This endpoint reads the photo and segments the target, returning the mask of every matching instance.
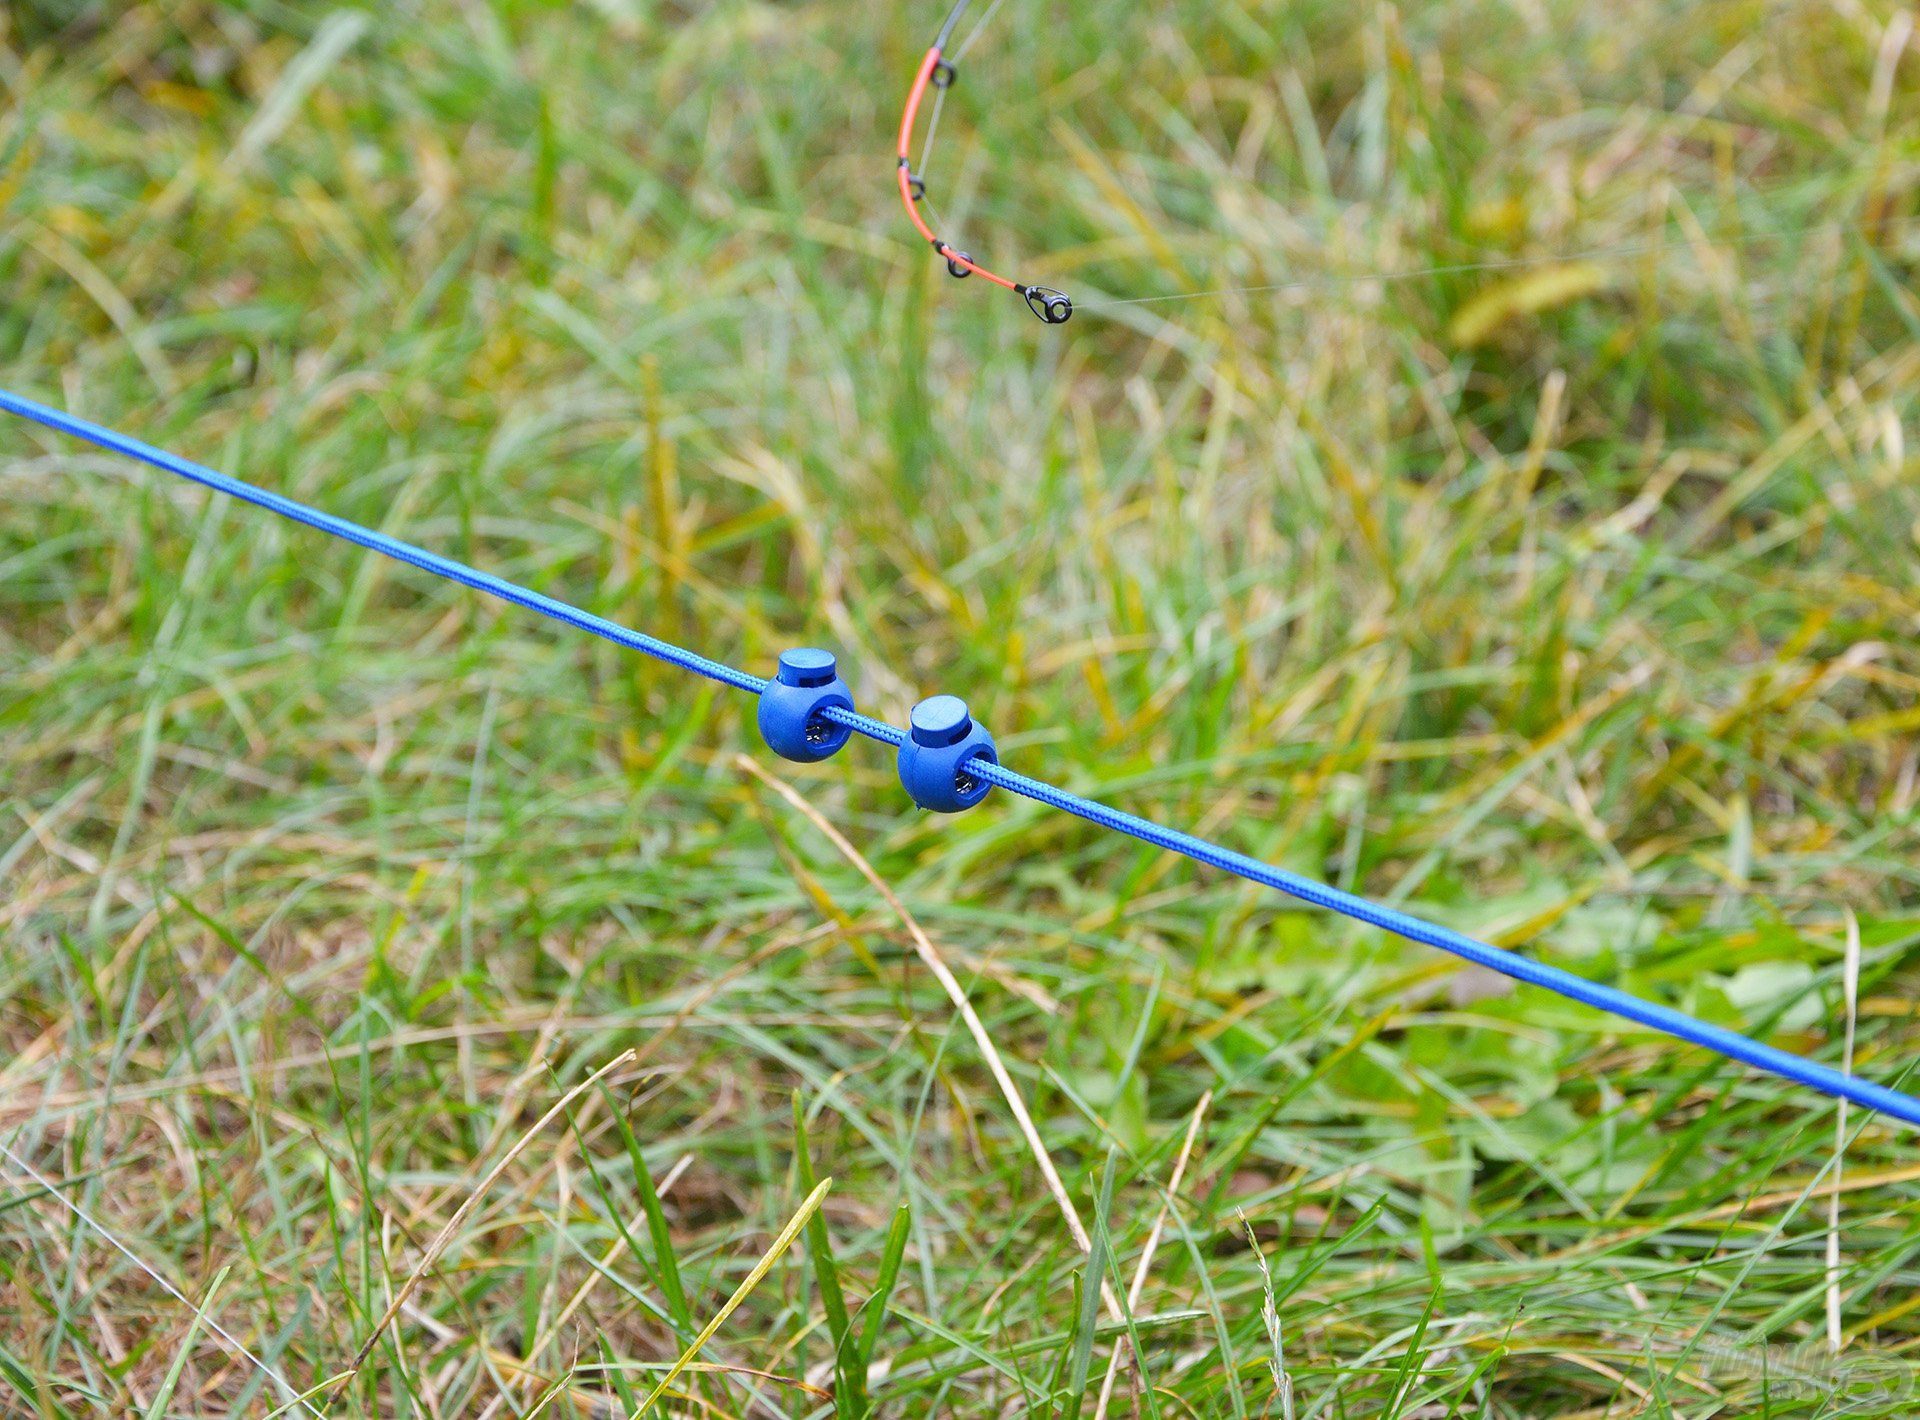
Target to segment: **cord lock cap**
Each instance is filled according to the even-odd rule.
[[[829,708],[854,709],[850,688],[838,677],[834,654],[818,648],[795,648],[781,653],[777,675],[761,692],[757,710],[758,728],[770,748],[786,759],[801,762],[817,762],[831,757],[849,741],[851,730],[824,718],[820,712]]]
[[[954,813],[973,807],[986,797],[992,785],[966,770],[970,760],[998,764],[994,740],[986,730],[973,721],[965,701],[951,695],[937,695],[918,702],[911,711],[908,736],[898,750],[898,770],[904,787],[919,806],[937,812]]]

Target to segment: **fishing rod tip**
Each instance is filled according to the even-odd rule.
[[[1025,286],[1018,289],[1030,310],[1044,323],[1054,325],[1067,323],[1073,313],[1073,303],[1067,295],[1057,290],[1040,286]]]

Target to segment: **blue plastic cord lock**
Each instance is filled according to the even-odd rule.
[[[768,746],[784,758],[799,762],[817,762],[831,757],[847,743],[853,731],[818,716],[827,707],[855,708],[849,688],[838,676],[834,654],[819,648],[794,648],[781,654],[776,678],[768,682],[758,698],[757,724]]]
[[[966,703],[953,695],[937,695],[916,703],[911,712],[909,734],[898,749],[898,769],[903,785],[918,806],[938,812],[955,813],[975,806],[988,794],[992,785],[963,771],[966,761],[977,756],[997,765],[997,754],[992,736],[972,720]]]

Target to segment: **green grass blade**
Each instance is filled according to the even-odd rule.
[[[1092,1245],[1083,1268],[1078,1293],[1078,1312],[1072,1340],[1065,1403],[1067,1420],[1079,1420],[1089,1383],[1101,1301],[1101,1284],[1108,1271],[1108,1239],[1104,1222],[1110,1211],[1118,1149],[1109,1145],[1099,1186],[1096,1213],[1102,1224],[1092,1231],[1090,1240]]]
[[[205,1321],[230,1270],[224,1266],[216,1275],[201,1301],[197,1303],[186,1332],[179,1342],[163,1381],[152,1397],[145,1411],[145,1420],[160,1420],[166,1414],[183,1370]]]
[[[804,1235],[827,1323],[837,1381],[835,1392],[836,1412],[855,1418],[866,1413],[865,1367],[852,1365],[849,1350],[851,1325],[844,1292],[824,1217],[818,1210],[808,1220]],[[802,1192],[810,1193],[817,1184],[810,1153],[810,1138],[802,1098],[796,1090],[791,1097],[795,1164]]]
[[[673,1240],[655,1184],[640,1145],[622,1109],[608,1096],[609,1109],[627,1151],[653,1247],[653,1265],[669,1311],[682,1334],[690,1334],[693,1329],[692,1313],[679,1268]]]
[[[890,1223],[874,1288],[866,1303],[866,1314],[858,1346],[858,1367],[863,1379],[872,1362],[878,1340],[885,1323],[890,1299],[900,1274],[906,1245],[911,1229],[911,1207],[904,1199],[897,1207]]]

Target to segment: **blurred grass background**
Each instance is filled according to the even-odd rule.
[[[891,130],[938,10],[870,3],[445,0],[388,7],[16,0],[0,16],[0,383],[750,669],[798,642],[835,646],[865,709],[897,721],[921,693],[964,694],[1014,765],[1832,1061],[1851,1017],[1863,1074],[1908,1078],[1920,957],[1920,466],[1911,450],[1920,382],[1920,67],[1910,10],[1886,0],[1006,3],[961,68],[926,175],[947,235],[998,268],[1070,291],[1082,312],[1049,330],[1003,291],[948,280],[897,211]],[[1119,1330],[1079,1303],[1083,1263],[973,1043],[856,867],[734,757],[745,749],[844,828],[962,976],[1122,1294],[1169,1200],[1108,1414],[1334,1417],[1911,1414],[1920,1331],[1920,1153],[1909,1131],[1853,1116],[1833,1287],[1825,1259],[1834,1111],[1807,1095],[1002,796],[956,820],[913,813],[873,745],[808,769],[768,758],[743,698],[10,421],[0,446],[0,1138],[212,1311],[300,1388],[340,1375],[461,1204],[474,1203],[330,1415],[629,1415],[828,1174],[820,1225],[748,1294],[667,1403],[683,1415],[1093,1414]],[[7,1165],[0,1200],[0,1410],[33,1416],[262,1414],[287,1400],[120,1255]],[[832,1293],[864,1325],[900,1203],[911,1219],[868,1371],[835,1359]],[[640,1053],[478,1187],[563,1092],[629,1047]],[[1275,290],[1102,307],[1101,301],[1249,285]],[[1842,979],[1849,912],[1862,948],[1856,1004]]]

